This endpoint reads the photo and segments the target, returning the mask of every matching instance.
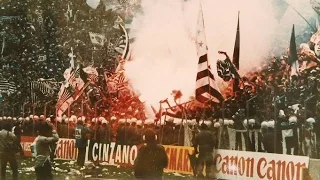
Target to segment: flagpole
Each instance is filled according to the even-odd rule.
[[[208,90],[210,97],[209,101],[211,102],[212,100],[211,91],[210,93],[211,88],[209,87],[211,87],[210,82],[210,75],[211,69],[209,68],[209,64],[208,51],[206,39],[205,26],[203,13],[201,0],[199,1],[200,5],[201,16],[202,18],[203,30],[204,32],[203,33],[204,39],[206,43],[205,42],[206,48],[205,46],[207,53],[206,52],[207,58],[207,62],[206,60],[208,71],[208,75],[207,73],[209,88],[209,92]],[[211,105],[210,106],[211,108]]]
[[[311,28],[314,32],[317,32],[316,28],[315,30],[314,28],[307,20],[306,18],[301,15],[298,11],[287,2],[284,0],[285,3],[290,7],[304,20]]]

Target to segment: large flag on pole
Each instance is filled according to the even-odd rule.
[[[233,58],[232,62],[235,66],[237,71],[238,69],[239,71],[240,63],[239,65],[240,53],[240,30],[239,17],[239,13],[241,12],[238,12],[238,18],[237,27],[236,38],[234,47]],[[239,79],[237,78],[235,79],[234,80],[233,87],[233,91],[234,93],[239,90]]]
[[[290,41],[289,56],[288,60],[288,64],[291,65],[291,71],[290,76],[297,75],[298,75],[298,61],[296,45],[295,36],[295,32],[294,25],[293,25]]]
[[[205,33],[203,15],[202,9],[200,4],[200,10],[198,18],[197,29],[196,45],[198,57],[199,57],[198,66],[198,71],[196,79],[196,94],[195,96],[197,101],[204,103],[211,101],[218,103],[219,103],[224,100],[215,81],[214,75],[212,73],[209,65],[207,53],[208,49],[207,47]]]

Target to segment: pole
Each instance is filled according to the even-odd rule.
[[[231,99],[233,98],[231,97],[223,101],[222,102],[222,122],[221,127],[218,133],[219,140],[218,141],[218,149],[220,148],[221,142],[221,138],[224,128],[225,111],[225,102],[230,100]]]
[[[51,100],[47,102],[46,101],[44,108],[44,116],[47,117],[47,105],[53,101]]]
[[[12,117],[15,117],[15,107],[18,103],[18,102],[14,104],[13,103],[12,112]]]
[[[24,102],[23,105],[23,110],[22,108],[23,112],[23,117],[25,117],[25,107],[28,103],[29,105],[29,102]]]
[[[38,103],[37,101],[36,103],[34,103],[32,107],[33,107],[32,113],[34,117],[35,114],[35,109]],[[35,136],[35,122],[33,117],[33,136]]]
[[[278,153],[276,152],[277,148],[277,135],[278,137],[277,132],[278,131],[277,124],[278,114],[277,105],[278,101],[279,101],[285,97],[287,96],[285,95],[282,96],[277,98],[276,97],[273,101],[274,105],[274,120],[275,124],[274,131],[274,153]]]
[[[68,121],[67,128],[68,130],[67,137],[70,138],[70,122],[69,124],[70,120],[70,115],[71,111],[70,113],[71,106],[72,105],[67,102],[68,106],[68,116],[69,120]]]
[[[249,112],[250,106],[250,102],[259,96],[256,96],[258,95],[254,96],[248,100],[246,102],[247,118],[247,140],[246,147],[248,151],[249,149],[249,138],[250,140],[249,132],[250,134],[249,129],[249,125],[250,111]]]
[[[98,100],[95,104],[94,109],[95,107],[95,119],[96,117],[95,122],[95,128],[94,137],[96,140],[97,128],[97,120],[98,116],[97,109],[98,104],[104,99],[102,99]]]

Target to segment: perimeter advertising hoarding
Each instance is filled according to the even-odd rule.
[[[215,159],[215,166],[213,169],[217,178],[226,179],[256,179],[279,180],[285,179],[296,180],[301,179],[302,169],[304,167],[308,168],[309,161],[309,157],[303,156],[296,156],[279,154],[263,153],[241,151],[223,150],[217,150],[214,155]],[[117,145],[116,143],[102,144],[94,143],[91,151],[87,146],[86,157],[88,159],[92,159],[96,161],[105,162],[112,165],[119,165],[128,167],[132,167],[140,146]],[[193,148],[184,146],[172,146],[164,145],[166,151],[169,159],[168,167],[165,170],[165,172],[177,172],[183,174],[193,174],[188,155],[193,153]],[[75,139],[66,139],[60,138],[57,144],[56,155],[58,159],[75,160],[77,156],[77,150],[75,147]],[[30,146],[35,138],[33,137],[22,137],[22,146],[27,156],[31,156]]]

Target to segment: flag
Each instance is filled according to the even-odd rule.
[[[223,98],[216,83],[213,75],[209,66],[208,58],[207,53],[208,49],[206,43],[204,24],[202,9],[200,6],[200,9],[197,26],[197,34],[196,41],[197,53],[199,58],[198,65],[198,71],[196,79],[196,90],[195,94],[196,100],[197,100],[202,103],[207,103],[205,102],[212,101],[218,103],[224,100],[223,99]]]
[[[226,59],[224,60],[218,60],[217,63],[217,72],[219,76],[220,77],[225,81],[230,81],[233,77],[236,80],[240,79],[240,75],[239,75],[235,66],[231,61],[228,55],[224,52],[219,51],[220,54],[224,54],[226,55]]]
[[[99,75],[96,69],[97,68],[94,68],[90,66],[89,66],[85,68],[83,68],[83,70],[87,75],[89,77],[87,77],[89,81],[93,83],[98,81],[98,77]]]
[[[75,100],[73,97],[74,93],[74,90],[70,84],[66,82],[62,84],[60,89],[59,94],[58,100],[56,105],[57,115],[58,116],[62,116],[62,115]]]
[[[290,75],[292,76],[294,75],[298,75],[298,59],[296,46],[295,37],[295,32],[294,25],[293,25],[290,41],[289,53],[288,64],[291,65],[291,71]]]
[[[233,91],[234,93],[238,91],[239,89],[239,81],[240,77],[237,71],[238,69],[239,71],[240,63],[239,65],[240,53],[240,29],[239,16],[239,12],[238,14],[238,18],[237,27],[236,38],[234,48],[232,63],[233,63],[232,68],[234,72],[234,75],[236,72],[236,76],[239,78],[234,79],[233,86]],[[235,67],[237,69],[234,69],[234,65]]]
[[[278,20],[280,22],[282,18],[286,12],[288,8],[288,6],[287,2],[284,1],[286,0],[273,0],[272,2],[274,9],[274,18]]]
[[[12,82],[7,81],[9,80],[4,79],[0,79],[0,93],[10,94],[15,92],[16,91],[16,87],[14,83]]]
[[[80,63],[79,70],[79,76],[84,83],[86,83],[90,80],[88,80],[88,76],[87,73],[85,73],[83,69],[81,64]]]
[[[101,34],[90,32],[89,33],[89,34],[92,44],[103,46],[105,41],[105,36]]]

